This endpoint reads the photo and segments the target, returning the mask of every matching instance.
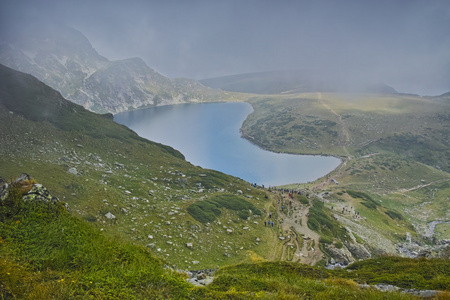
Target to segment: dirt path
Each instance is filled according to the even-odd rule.
[[[341,115],[339,114],[326,103],[322,100],[322,93],[318,92],[317,95],[318,102],[325,108],[328,110],[338,118],[339,124],[341,128],[341,130],[339,133],[339,143],[342,147],[346,156],[350,159],[352,158],[352,157],[348,151],[346,146],[347,144],[350,140],[350,134],[344,120],[343,120]]]
[[[309,206],[303,205],[298,201],[294,199],[289,199],[288,195],[284,194],[283,201],[278,205],[280,217],[283,218],[282,223],[282,227],[283,231],[288,233],[286,241],[283,246],[283,253],[280,260],[287,260],[286,253],[288,249],[286,248],[292,246],[296,249],[293,255],[292,261],[296,262],[298,261],[305,264],[314,265],[322,259],[323,255],[318,246],[319,244],[320,235],[308,228],[307,224],[308,218]],[[285,206],[284,211],[281,211],[281,206]],[[288,205],[290,200],[292,201],[292,206]],[[301,241],[303,241],[302,245],[300,248]]]
[[[413,187],[406,189],[399,189],[398,191],[399,193],[403,193],[411,191],[420,189],[434,184],[437,183],[448,181],[450,181],[450,179],[442,179],[440,180],[436,180],[438,181],[431,182],[427,184],[423,184]]]

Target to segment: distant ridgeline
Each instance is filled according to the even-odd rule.
[[[371,83],[370,82],[358,83],[350,82],[335,78],[330,78],[314,73],[296,70],[288,71],[277,71],[250,73],[219,77],[200,80],[201,83],[212,88],[219,88],[226,91],[265,94],[296,93],[321,92],[357,92],[387,94],[397,94],[396,90],[388,85]]]

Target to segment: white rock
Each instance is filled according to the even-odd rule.
[[[109,219],[115,219],[116,218],[112,213],[108,212],[109,213],[105,214],[105,217]]]

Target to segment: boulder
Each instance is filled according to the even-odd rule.
[[[105,214],[105,217],[109,219],[115,219],[116,218],[115,215],[114,216],[111,212],[107,212],[109,213]]]
[[[59,202],[59,199],[51,195],[50,193],[43,185],[39,184],[34,184],[28,193],[28,194],[23,197],[23,200],[26,201],[47,202],[55,203]]]
[[[3,182],[0,183],[0,200],[3,201],[7,198],[9,194],[9,190],[10,188],[9,184],[1,179]]]
[[[68,172],[70,174],[77,175],[78,173],[77,169],[74,167],[73,167],[69,169]]]

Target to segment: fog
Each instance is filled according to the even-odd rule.
[[[39,18],[61,22],[81,31],[100,54],[112,60],[139,56],[152,68],[166,76],[200,79],[244,73],[275,70],[301,70],[315,72],[327,77],[344,79],[348,81],[368,81],[389,84],[399,92],[435,95],[450,91],[450,0],[431,1],[383,0],[297,1],[231,0],[215,1],[183,0],[149,1],[74,1],[44,0],[36,1],[4,0],[0,2],[1,31],[7,31],[14,23]]]

